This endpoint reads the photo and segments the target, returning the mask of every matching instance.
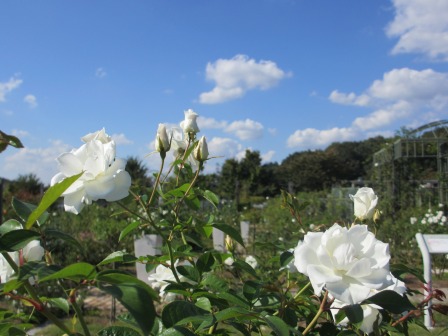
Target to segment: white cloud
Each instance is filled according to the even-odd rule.
[[[362,130],[366,130],[377,129],[382,127],[386,127],[392,124],[396,121],[408,117],[412,114],[413,110],[411,105],[404,101],[400,101],[395,104],[388,106],[384,109],[380,109],[375,111],[364,117],[358,117],[353,121],[352,125]]]
[[[366,95],[362,95],[358,96],[354,93],[352,92],[348,94],[339,92],[338,90],[333,90],[330,95],[329,98],[332,102],[345,105],[353,105],[364,106],[368,104],[369,102],[369,97]]]
[[[334,128],[326,130],[319,130],[312,128],[307,128],[307,129],[295,131],[287,140],[287,146],[291,148],[313,148],[311,149],[321,148],[334,142],[338,142],[349,141],[354,139],[361,134],[353,128]]]
[[[7,94],[20,86],[23,81],[22,80],[15,77],[11,77],[8,82],[0,82],[0,102],[4,102]]]
[[[364,130],[378,128],[392,125],[395,122],[404,120],[410,117],[422,117],[427,114],[436,114],[439,118],[445,114],[445,111],[448,107],[448,73],[437,72],[431,69],[427,69],[419,71],[407,68],[394,69],[384,74],[382,79],[374,81],[371,85],[364,93],[357,95],[354,93],[345,94],[335,90],[330,94],[329,98],[332,102],[344,104],[349,104],[374,108],[373,112],[366,116],[356,118],[351,126]]]
[[[34,95],[30,94],[29,94],[24,97],[24,101],[28,104],[30,108],[34,108],[37,107],[37,99]]]
[[[219,121],[213,118],[203,117],[204,116],[199,116],[197,120],[198,124],[198,126],[201,130],[206,129],[223,129],[228,125],[227,121]]]
[[[433,60],[439,60],[448,61],[448,2],[445,0],[392,0],[395,10],[395,15],[394,20],[390,23],[386,29],[387,35],[392,38],[397,37],[398,41],[392,50],[392,54],[407,53],[420,53]]]
[[[268,132],[272,135],[275,136],[277,133],[277,129],[275,128],[268,128]]]
[[[228,138],[217,137],[213,137],[212,139],[207,141],[210,156],[217,156],[222,157],[225,159],[235,157],[240,150],[244,147],[235,140]]]
[[[105,68],[100,67],[98,68],[97,68],[95,72],[95,76],[98,78],[104,78],[107,74],[107,72],[103,69]]]
[[[111,135],[112,139],[116,142],[117,145],[128,145],[133,144],[133,141],[129,140],[125,135],[126,134],[121,133],[119,134],[113,134]]]
[[[72,147],[58,140],[52,142],[50,146],[46,148],[24,148],[12,151],[11,150],[11,155],[5,157],[3,163],[0,168],[0,176],[10,179],[14,179],[21,175],[33,173],[40,178],[43,183],[47,185],[50,183],[52,176],[58,172],[56,159],[59,155],[72,149]]]
[[[261,154],[262,161],[263,165],[265,163],[271,162],[276,152],[273,150],[271,150],[265,153]]]
[[[200,94],[199,101],[205,104],[216,104],[242,97],[247,91],[257,89],[266,90],[278,84],[280,80],[291,75],[291,73],[286,73],[277,66],[275,62],[262,60],[258,62],[254,59],[250,59],[245,55],[237,55],[230,59],[219,59],[213,63],[208,63],[206,67],[206,79],[215,82],[215,86],[211,91]]]
[[[28,131],[23,130],[13,129],[11,132],[11,134],[19,138],[20,139],[25,138],[23,137],[28,137],[30,135]]]
[[[225,128],[225,132],[233,134],[241,140],[251,140],[261,138],[263,134],[263,126],[261,123],[254,121],[250,119],[235,121],[230,124]]]

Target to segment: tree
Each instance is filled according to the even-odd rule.
[[[136,186],[139,190],[143,190],[150,186],[151,186],[152,182],[151,178],[147,176],[148,169],[145,165],[140,159],[136,157],[131,156],[127,158],[126,170],[130,175],[134,186]]]
[[[30,174],[20,175],[11,183],[10,188],[11,193],[15,195],[19,199],[26,202],[35,203],[40,197],[44,191],[44,185],[38,177],[35,174],[31,173]]]

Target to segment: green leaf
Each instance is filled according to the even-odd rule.
[[[232,266],[244,271],[248,273],[254,277],[258,279],[259,277],[256,273],[255,271],[249,264],[242,260],[235,260],[235,261],[232,265]]]
[[[8,145],[17,148],[22,148],[24,147],[20,140],[20,139],[15,136],[6,134],[0,130],[0,153],[4,151],[7,147]]]
[[[180,265],[182,266],[177,266],[176,269],[178,273],[193,281],[197,283],[200,281],[200,275],[198,271],[195,267],[186,265]]]
[[[365,302],[373,303],[376,304],[390,312],[396,314],[400,314],[406,311],[410,310],[414,310],[415,308],[408,300],[407,296],[403,295],[403,296],[392,290],[384,290],[368,298]]]
[[[290,327],[280,318],[276,316],[272,316],[268,315],[263,317],[264,320],[270,328],[271,328],[275,335],[280,336],[289,336],[290,334]]]
[[[118,241],[120,242],[123,239],[130,233],[140,226],[141,223],[138,221],[134,221],[121,231]]]
[[[100,330],[97,334],[97,336],[142,336],[139,332],[132,328],[124,326],[111,326]]]
[[[156,292],[144,282],[139,279],[133,275],[124,272],[119,270],[106,270],[98,273],[96,276],[96,281],[103,282],[109,284],[117,284],[117,285],[125,283],[126,284],[134,284],[137,286],[141,287],[146,290],[151,297],[152,300],[158,300],[159,296],[157,292]]]
[[[24,222],[28,219],[30,215],[37,207],[36,205],[21,201],[16,198],[12,198],[12,206],[14,210],[17,214]],[[38,220],[38,224],[40,225],[44,223],[48,217],[48,213],[45,213],[41,215],[41,216]]]
[[[208,252],[202,253],[196,262],[196,267],[200,274],[211,271],[212,267],[214,264],[215,260],[212,253]]]
[[[83,251],[82,245],[72,236],[56,229],[46,229],[43,234],[47,238],[49,238],[62,239],[63,241],[71,244],[78,248],[79,250]]]
[[[223,299],[227,301],[232,304],[243,307],[244,308],[248,308],[250,307],[250,303],[243,298],[233,293],[229,292],[223,292],[218,296]]]
[[[262,286],[262,283],[257,281],[247,280],[243,285],[243,294],[246,298],[248,300],[253,301],[258,298],[260,294],[260,290]]]
[[[353,305],[344,306],[342,309],[345,313],[350,322],[354,324],[361,322],[363,319],[363,311],[360,304],[355,304]]]
[[[215,316],[218,322],[220,322],[231,319],[243,317],[245,318],[249,317],[252,318],[254,314],[248,310],[240,307],[231,307],[222,310],[216,313]]]
[[[226,292],[228,289],[228,285],[226,281],[212,273],[207,273],[204,277],[202,281],[202,285],[209,287],[211,291],[220,292]]]
[[[293,253],[289,251],[284,251],[280,256],[280,265],[281,267],[285,267],[294,259],[294,255]]]
[[[205,315],[209,315],[209,312],[206,311],[189,302],[185,301],[174,301],[165,306],[162,312],[162,321],[165,327],[169,328],[175,325],[180,321],[185,318],[194,316]]]
[[[79,174],[66,178],[60,182],[50,187],[45,193],[40,203],[35,210],[31,213],[26,222],[25,228],[29,229],[40,216],[62,195],[62,193],[68,189],[84,172],[79,173]]]
[[[219,200],[218,196],[211,191],[209,190],[205,190],[203,194],[203,197],[207,200],[213,205],[215,206],[215,209],[219,203]]]
[[[22,227],[21,223],[16,220],[12,219],[8,220],[1,225],[0,226],[0,236],[1,236],[6,233],[11,231],[16,230],[22,229]]]
[[[68,301],[64,298],[48,298],[44,300],[44,301],[48,303],[53,307],[56,307],[62,310],[67,314],[69,314],[70,308]]]
[[[101,280],[99,287],[100,289],[116,298],[129,312],[133,317],[141,329],[144,335],[149,335],[152,329],[156,317],[156,313],[153,301],[153,292],[151,288],[143,282],[137,283],[138,282],[126,283],[106,283]]]
[[[218,224],[213,224],[213,228],[214,227],[222,231],[228,235],[234,240],[238,242],[240,245],[244,247],[244,243],[242,238],[239,232],[233,227],[229,225],[220,223],[216,223]]]
[[[196,302],[195,305],[202,309],[203,309],[210,312],[212,308],[211,303],[209,299],[205,297],[199,297]]]
[[[87,280],[91,280],[95,278],[96,274],[95,266],[84,262],[72,264],[52,274],[39,279],[40,283],[51,280],[64,279],[69,279],[75,281]]]
[[[26,230],[20,229],[18,230],[14,230],[7,232],[0,237],[0,251],[10,252],[17,251],[23,248],[30,242],[39,238],[40,238],[40,233],[30,230]]]
[[[160,336],[194,336],[196,335],[189,330],[183,327],[175,326],[173,326],[173,327],[166,330],[159,335]]]
[[[139,259],[134,256],[134,255],[129,254],[122,251],[117,251],[110,254],[102,261],[96,266],[99,266],[109,264],[114,262],[133,263],[137,260]]]

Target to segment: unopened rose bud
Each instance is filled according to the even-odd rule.
[[[171,146],[166,127],[164,124],[159,124],[156,137],[155,146],[156,151],[158,151],[161,155],[163,158],[165,155],[165,153],[169,151]]]
[[[356,218],[360,220],[371,219],[373,218],[374,212],[378,201],[378,197],[374,192],[372,188],[364,187],[359,189],[355,195],[350,195],[351,200],[354,202],[354,214]]]
[[[206,143],[206,139],[203,135],[200,140],[198,142],[193,152],[193,155],[196,160],[200,162],[206,161],[209,155],[207,141]]]
[[[233,241],[231,237],[227,235],[225,239],[225,243],[226,249],[227,251],[232,252],[234,247]]]
[[[373,220],[376,224],[377,220],[379,220],[381,216],[381,214],[382,214],[380,210],[376,209],[373,216]]]

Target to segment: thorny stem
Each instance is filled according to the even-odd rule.
[[[178,186],[179,182],[179,177],[181,169],[182,170],[184,163],[185,162],[187,153],[191,143],[191,139],[189,138],[187,145],[183,154],[182,161],[179,168],[179,174],[177,176],[176,182],[176,186]]]
[[[306,335],[308,333],[313,329],[319,318],[321,314],[325,311],[325,307],[328,295],[328,291],[325,291],[325,293],[323,299],[321,303],[318,311],[312,321],[311,321],[303,332],[302,335]]]
[[[203,163],[204,162],[200,161],[199,166],[193,179],[183,196],[176,205],[174,211],[176,214],[177,215],[181,204],[182,204],[185,199],[195,183],[196,183],[198,177],[201,169],[203,165]]]
[[[60,319],[51,313],[40,299],[37,294],[33,286],[27,281],[25,281],[24,286],[26,290],[31,297],[34,302],[40,307],[39,311],[46,317],[67,334],[71,334],[72,332]],[[11,257],[7,252],[2,252],[2,255],[12,268],[17,275],[19,268]]]

